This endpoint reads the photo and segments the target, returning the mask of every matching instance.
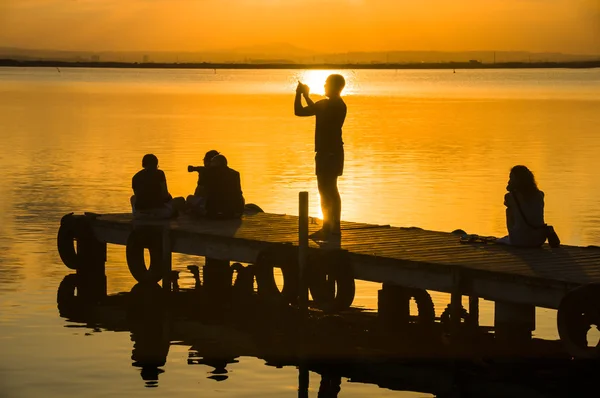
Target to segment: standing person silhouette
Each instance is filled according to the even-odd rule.
[[[325,85],[325,94],[327,98],[314,103],[309,97],[309,87],[299,82],[296,91],[294,106],[295,115],[301,117],[316,116],[315,139],[315,158],[317,182],[321,200],[321,206],[324,220],[322,229],[310,237],[326,240],[332,235],[340,235],[341,209],[341,200],[337,185],[337,178],[343,174],[344,158],[344,152],[342,136],[342,129],[347,113],[347,106],[340,95],[345,85],[345,80],[343,76],[338,74],[332,74],[327,79]],[[308,106],[302,106],[302,96],[305,100]]]

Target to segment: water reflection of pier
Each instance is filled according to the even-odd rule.
[[[264,360],[266,366],[299,368],[299,396],[306,397],[309,384],[319,391],[319,397],[337,397],[343,377],[352,382],[373,384],[386,389],[427,393],[442,397],[472,396],[489,397],[511,396],[550,397],[564,396],[586,391],[592,382],[598,365],[571,361],[563,355],[559,342],[534,340],[526,347],[499,347],[486,328],[467,337],[467,341],[454,340],[450,343],[436,334],[427,334],[417,322],[401,330],[390,331],[379,322],[376,314],[356,310],[345,313],[343,317],[327,315],[318,311],[311,311],[307,322],[302,323],[295,308],[262,301],[256,294],[216,299],[205,288],[167,291],[156,285],[136,285],[131,291],[108,296],[96,296],[97,288],[73,274],[65,277],[57,292],[58,309],[61,316],[69,321],[83,324],[91,329],[130,331],[133,343],[132,365],[140,368],[140,374],[147,387],[157,387],[160,374],[168,370],[167,358],[171,344],[189,346],[188,365],[209,367],[209,378],[222,383],[229,378],[228,365],[252,357]],[[320,380],[308,380],[309,371],[319,375]]]

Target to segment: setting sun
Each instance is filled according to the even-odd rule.
[[[349,95],[354,93],[354,83],[352,74],[347,70],[342,71],[338,70],[305,70],[307,71],[298,72],[297,76],[297,80],[309,86],[311,94],[324,95],[324,87],[327,77],[332,74],[341,74],[346,79],[346,85],[343,92],[343,95]]]

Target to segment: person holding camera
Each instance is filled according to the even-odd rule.
[[[323,217],[323,228],[310,237],[317,240],[327,240],[331,235],[339,236],[341,232],[341,199],[337,184],[338,177],[343,174],[344,160],[344,151],[342,137],[342,129],[347,113],[347,106],[340,95],[345,85],[345,80],[343,76],[338,74],[332,74],[327,79],[325,85],[325,94],[327,98],[314,103],[309,97],[309,87],[299,82],[296,91],[294,106],[295,115],[301,117],[316,116],[315,139],[315,153],[316,173]],[[305,100],[308,106],[302,106],[302,96]]]
[[[242,191],[240,173],[229,167],[226,157],[219,153],[211,159],[210,166],[207,170],[205,183],[206,193],[206,198],[205,215],[210,218],[215,218],[224,219],[241,217],[244,211],[245,201]]]
[[[208,170],[209,169],[212,158],[220,153],[216,150],[209,150],[205,155],[203,161],[203,166],[196,166],[188,165],[188,172],[198,172],[198,179],[194,194],[187,197],[186,201],[187,207],[193,214],[202,216],[205,215],[206,194],[206,182]]]
[[[187,205],[193,215],[198,216],[204,216],[212,218],[235,218],[239,217],[243,214],[245,202],[241,188],[240,173],[228,167],[227,158],[214,149],[207,152],[204,158],[204,166],[188,166],[188,172],[198,172],[198,183],[194,194],[187,197]]]

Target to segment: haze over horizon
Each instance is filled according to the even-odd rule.
[[[600,0],[424,0],[420,2],[397,0],[130,0],[126,2],[115,0],[3,0],[0,4],[0,47],[11,47],[79,51],[213,51],[285,43],[313,52],[434,51],[471,51],[476,50],[553,52],[600,55]]]

